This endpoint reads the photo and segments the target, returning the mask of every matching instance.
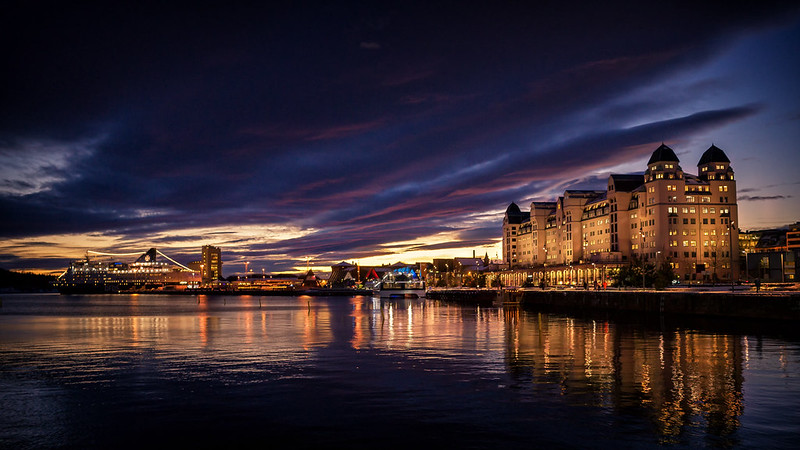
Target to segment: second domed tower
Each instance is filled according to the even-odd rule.
[[[703,154],[698,163],[698,177],[706,181],[711,180],[734,180],[734,173],[730,165],[730,161],[724,151],[712,144]]]
[[[681,179],[683,176],[683,171],[679,164],[679,160],[672,149],[663,143],[653,152],[648,162],[648,167],[645,173],[645,182],[648,182],[661,179]]]

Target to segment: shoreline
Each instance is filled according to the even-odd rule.
[[[429,291],[427,298],[480,305],[499,302],[505,305],[515,305],[573,312],[596,311],[636,312],[657,315],[672,315],[779,320],[800,320],[800,292],[783,291],[753,292],[698,291],[682,290],[678,291],[662,290],[594,290],[521,288],[500,290],[494,289],[449,289]]]
[[[365,289],[317,289],[295,290],[225,290],[203,289],[179,290],[165,290],[148,289],[144,290],[127,290],[106,292],[100,291],[94,292],[88,291],[63,292],[53,291],[63,296],[78,295],[171,295],[196,296],[202,295],[211,296],[373,296],[373,291]]]

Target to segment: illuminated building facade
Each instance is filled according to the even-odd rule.
[[[530,240],[521,236],[529,234],[530,222],[530,213],[525,212],[523,213],[515,203],[511,203],[507,209],[504,217],[502,234],[503,234],[502,244],[503,250],[503,258],[507,268],[513,268],[520,265],[523,252],[529,252]],[[524,240],[526,248],[523,250],[521,244]],[[523,224],[527,228],[523,232]]]
[[[555,202],[532,202],[529,211],[524,213],[513,203],[507,208],[503,224],[503,257],[509,268],[541,268],[531,273],[534,278],[547,277],[545,268],[568,267],[555,273],[547,282],[561,284],[573,284],[597,278],[598,265],[603,265],[603,276],[606,267],[629,263],[634,259],[658,264],[667,261],[682,282],[725,280],[738,273],[738,254],[736,185],[729,159],[721,149],[713,145],[703,153],[697,165],[698,175],[684,173],[672,148],[662,144],[653,153],[643,174],[629,175],[610,174],[606,191],[568,190]]]
[[[797,266],[800,259],[800,222],[783,228],[752,231],[742,231],[739,236],[740,250],[740,256],[743,260],[744,274],[748,280],[758,279],[768,282],[793,282],[798,279]]]
[[[204,245],[202,248],[201,267],[202,277],[202,282],[207,283],[219,280],[222,276],[222,266],[221,251],[219,247],[208,245]]]

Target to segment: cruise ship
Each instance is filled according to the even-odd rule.
[[[146,289],[178,289],[197,285],[201,279],[200,273],[178,263],[162,253],[155,248],[151,248],[132,263],[128,263],[113,261],[104,261],[91,257],[89,253],[101,256],[123,256],[89,251],[84,259],[73,261],[64,273],[60,275],[54,283],[54,287],[62,294],[109,293]]]

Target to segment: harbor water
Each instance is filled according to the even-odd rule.
[[[137,448],[179,446],[189,448],[283,447],[304,448],[499,448],[503,446],[609,448],[796,448],[800,440],[800,339],[798,335],[729,324],[721,326],[630,317],[583,317],[514,308],[466,306],[431,300],[385,300],[369,297],[296,297],[6,294],[0,308],[0,448]]]

